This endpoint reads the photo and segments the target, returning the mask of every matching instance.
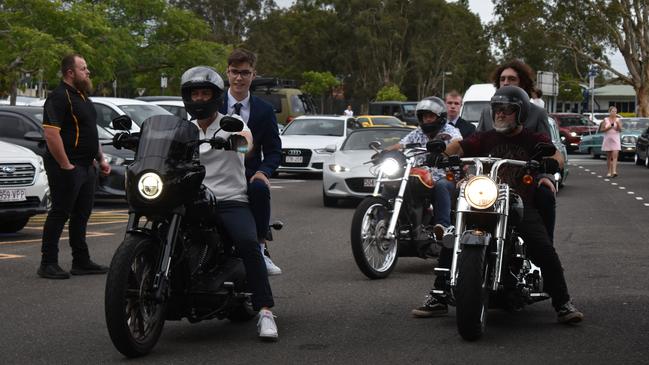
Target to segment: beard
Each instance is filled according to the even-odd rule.
[[[93,90],[93,86],[92,82],[90,78],[84,79],[77,78],[75,77],[74,81],[73,79],[73,84],[76,89],[82,92],[87,95],[89,95]]]
[[[511,133],[517,127],[517,123],[514,121],[509,122],[504,120],[505,119],[498,119],[497,117],[495,121],[494,119],[494,128],[498,133],[507,134]]]

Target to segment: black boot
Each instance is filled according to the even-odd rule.
[[[52,263],[50,264],[41,264],[37,271],[37,275],[43,278],[54,279],[70,279],[70,274],[62,269],[57,263]]]
[[[77,263],[73,262],[72,267],[70,273],[73,275],[85,275],[100,274],[104,274],[108,272],[108,267],[94,263],[92,260],[88,259],[87,261],[81,263]]]

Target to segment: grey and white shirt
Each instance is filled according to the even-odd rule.
[[[419,126],[403,138],[398,142],[402,145],[412,144],[415,143],[419,144],[424,148],[429,139]],[[445,141],[447,145],[454,140],[462,140],[462,136],[459,130],[447,122],[442,128],[439,133],[445,133],[451,136],[451,138]],[[446,177],[444,169],[431,168],[431,172],[433,176],[434,182]],[[423,164],[425,160],[425,154],[417,158],[417,165]]]

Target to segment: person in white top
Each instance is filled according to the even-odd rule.
[[[268,278],[268,273],[258,245],[255,221],[249,208],[243,154],[237,151],[212,149],[209,145],[205,144],[200,147],[200,163],[205,166],[206,173],[203,184],[212,191],[217,201],[217,209],[221,225],[233,242],[246,270],[246,277],[252,296],[252,304],[254,309],[259,311],[258,333],[260,338],[268,340],[276,340],[278,336],[277,326],[270,308],[274,306],[274,301]],[[194,117],[191,122],[198,127],[201,139],[217,136],[227,139],[233,134],[219,129],[219,122],[224,116],[217,111],[223,102],[224,86],[223,80],[213,68],[205,66],[197,66],[185,71],[181,78],[181,92],[186,111]],[[244,123],[244,129],[237,133],[246,139],[249,149],[252,144],[252,135]]]
[[[344,110],[343,114],[346,116],[353,117],[354,113],[350,104],[349,106],[348,104],[347,109]]]
[[[534,104],[542,108],[546,107],[545,106],[544,100],[542,98],[543,94],[541,90],[538,88],[533,88],[531,91],[531,99],[530,101]]]

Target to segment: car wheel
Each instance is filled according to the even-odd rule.
[[[591,154],[593,159],[598,159],[600,158],[600,154],[595,153],[595,150],[591,148],[590,147],[589,151]]]
[[[634,156],[634,161],[636,165],[643,165],[644,163],[644,162],[638,154],[637,151]]]
[[[338,199],[331,197],[327,196],[323,188],[322,194],[323,200],[323,205],[326,207],[333,207],[337,205],[337,203]]]

